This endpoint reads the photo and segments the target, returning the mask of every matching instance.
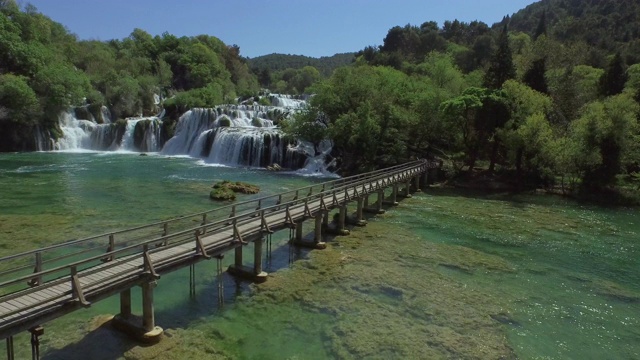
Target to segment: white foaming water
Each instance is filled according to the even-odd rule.
[[[303,109],[306,105],[306,101],[308,97],[304,95],[302,96],[295,96],[279,94],[270,94],[269,97],[273,106],[282,107],[292,109]]]
[[[55,150],[90,149],[90,135],[97,125],[93,122],[86,120],[79,120],[70,112],[65,112],[60,117],[60,126],[64,136],[55,143]]]
[[[317,155],[310,144],[284,136],[277,127],[278,123],[306,106],[305,98],[274,94],[268,96],[275,106],[249,105],[223,105],[212,108],[194,108],[183,114],[177,123],[175,135],[162,146],[162,122],[158,117],[136,118],[129,118],[122,122],[112,123],[108,109],[104,107],[100,110],[105,124],[97,124],[91,121],[76,119],[72,111],[61,115],[60,124],[65,136],[56,142],[53,148],[57,150],[74,151],[161,152],[162,155],[187,156],[203,159],[206,163],[230,166],[266,167],[275,164],[285,169],[298,170],[309,175],[327,176],[327,172],[324,160],[331,150],[330,144]],[[35,138],[39,148],[46,147],[45,134],[39,133],[40,137]]]
[[[124,131],[114,124],[100,124],[87,120],[78,120],[72,112],[65,112],[60,117],[60,126],[64,136],[56,141],[53,147],[54,150],[67,151],[84,151],[88,150],[109,151],[159,151],[160,127],[161,122],[158,118],[153,117],[134,119],[127,119]],[[148,120],[149,124],[143,131],[141,143],[136,146],[134,137],[136,125],[143,120]]]

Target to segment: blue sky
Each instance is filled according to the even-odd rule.
[[[20,0],[24,4],[29,2],[36,6],[40,12],[61,23],[81,39],[109,40],[126,38],[134,28],[140,28],[156,36],[166,31],[178,36],[190,36],[205,34],[216,36],[228,45],[235,44],[240,46],[241,56],[252,57],[273,53],[296,54],[316,57],[360,50],[369,45],[380,45],[388,30],[394,26],[419,25],[427,21],[436,21],[441,26],[445,20],[457,19],[466,22],[477,20],[492,24],[536,1],[531,0],[295,0],[94,0]]]

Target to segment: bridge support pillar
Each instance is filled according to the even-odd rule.
[[[123,290],[120,294],[120,316],[125,319],[127,319],[132,315],[131,308],[131,289]]]
[[[329,219],[329,211],[324,211],[324,212],[322,220],[322,225],[324,229],[328,229]]]
[[[339,235],[348,235],[350,232],[346,228],[346,224],[347,206],[348,205],[344,204],[340,207],[338,221],[338,227],[337,231]]]
[[[419,175],[414,178],[416,192],[421,192],[421,188],[420,187],[421,183],[420,181],[421,175]]]
[[[262,269],[262,247],[263,237],[260,233],[260,239],[253,242],[253,247],[254,245],[253,252],[253,273],[257,276],[262,276],[266,277],[268,275]]]
[[[323,240],[322,236],[323,220],[327,212],[325,211],[318,211],[315,216],[314,240],[314,247],[317,248],[322,249],[326,248],[326,244],[321,240]]]
[[[428,169],[423,173],[421,175],[421,179],[422,185],[420,186],[424,189],[428,188],[429,187],[428,180]]]
[[[369,206],[369,194],[365,194],[367,195],[364,195],[364,199],[363,206],[365,209]]]
[[[155,320],[153,298],[153,290],[157,285],[157,281],[150,281],[142,284],[142,299],[143,321],[143,328],[148,332],[153,331],[155,327]]]
[[[234,263],[235,267],[242,267],[243,263],[243,246],[241,245],[234,249],[235,256],[234,259]]]
[[[378,192],[378,197],[376,205],[376,212],[379,214],[384,214],[385,212],[386,211],[382,208],[383,206],[385,194],[384,189],[380,189]]]
[[[303,221],[300,221],[300,222],[296,224],[295,233],[295,238],[294,242],[297,243],[298,243],[302,242],[303,226]]]
[[[142,293],[142,303],[143,313],[142,318],[138,316],[132,315],[131,308],[131,289],[124,290],[120,294],[120,313],[113,318],[112,323],[115,328],[123,332],[140,341],[147,343],[154,343],[159,341],[163,331],[162,327],[155,326],[155,322],[153,300],[153,289],[157,285],[156,281],[145,282],[141,285]]]
[[[411,179],[410,179],[406,181],[405,186],[405,195],[404,193],[405,198],[410,198],[412,197],[411,192]]]
[[[366,221],[364,220],[363,213],[364,203],[365,199],[369,196],[366,195],[357,199],[356,221],[356,226],[364,226],[366,225]]]
[[[248,267],[243,265],[243,246],[241,245],[235,248],[235,255],[234,264],[230,265],[228,269],[229,274],[248,279],[255,282],[262,282],[266,281],[268,274],[262,271],[262,237],[254,242],[254,267]]]
[[[39,347],[40,343],[39,340],[39,336],[43,335],[44,333],[44,328],[41,326],[35,326],[35,327],[28,329],[31,334],[32,357],[33,360],[39,360],[40,358],[40,354]],[[13,344],[11,344],[12,346],[13,347]]]
[[[9,336],[6,340],[7,358],[9,360],[15,360],[15,355],[13,341],[13,336]]]
[[[398,195],[398,184],[394,184],[392,188],[392,196],[391,200],[393,205],[395,206],[398,205],[397,197]]]

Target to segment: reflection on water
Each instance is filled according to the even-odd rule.
[[[638,244],[640,224],[634,209],[607,209],[576,204],[557,197],[535,196],[476,195],[432,189],[389,209],[386,215],[369,219],[368,227],[353,229],[351,236],[332,238],[326,251],[289,250],[286,231],[274,234],[272,258],[264,260],[271,278],[264,284],[252,285],[223,274],[220,288],[216,261],[200,262],[196,267],[196,296],[189,297],[189,271],[185,269],[161,277],[155,294],[156,322],[167,330],[165,339],[157,346],[143,347],[110,330],[107,314],[114,314],[118,308],[117,296],[47,324],[41,341],[45,359],[216,359],[273,359],[382,358],[387,359],[490,358],[554,359],[577,358],[640,359],[640,290]],[[0,256],[54,241],[46,234],[60,234],[70,237],[216,207],[207,197],[212,182],[225,179],[259,183],[265,195],[291,189],[317,180],[252,170],[198,166],[194,160],[127,155],[73,154],[0,154]],[[17,358],[29,358],[28,336],[16,337]],[[140,313],[140,291],[133,289],[134,312]],[[223,288],[224,303],[218,302],[218,289]],[[305,232],[312,230],[312,224],[305,224]],[[251,248],[244,252],[250,262]],[[229,265],[232,255],[222,260]]]

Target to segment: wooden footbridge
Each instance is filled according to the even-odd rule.
[[[395,203],[401,189],[404,196],[410,196],[411,189],[419,190],[421,185],[426,183],[427,171],[434,164],[420,160],[398,166],[350,177],[338,179],[283,193],[243,202],[209,211],[63,243],[0,258],[0,338],[6,339],[8,360],[14,358],[13,335],[25,331],[31,331],[33,350],[37,355],[38,336],[42,334],[42,324],[116,294],[120,294],[120,312],[114,319],[114,325],[144,340],[153,341],[163,330],[155,325],[153,305],[153,289],[162,275],[207,259],[221,258],[226,251],[235,250],[235,263],[228,268],[230,273],[251,278],[256,281],[263,281],[267,275],[262,268],[262,250],[265,237],[269,234],[285,228],[295,229],[294,243],[323,249],[322,233],[328,223],[328,212],[339,208],[337,231],[345,232],[348,203],[356,202],[355,221],[360,225],[364,225],[363,210],[381,211],[384,200]],[[142,317],[131,315],[131,287],[142,287]],[[252,267],[242,265],[242,246],[254,242],[254,261]],[[313,241],[303,241],[302,222],[313,218],[315,222]],[[377,194],[376,203],[369,207],[370,194]],[[385,200],[385,190],[389,187],[390,195]]]

